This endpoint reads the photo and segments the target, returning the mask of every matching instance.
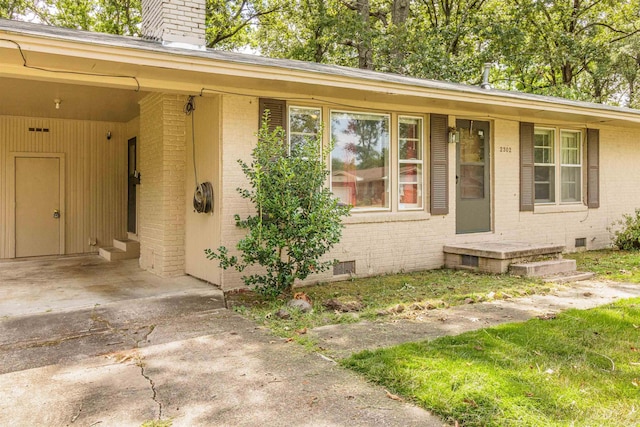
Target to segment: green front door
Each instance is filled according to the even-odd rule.
[[[456,161],[456,232],[459,234],[491,231],[490,164],[490,122],[469,120],[456,120],[456,144],[457,148]]]

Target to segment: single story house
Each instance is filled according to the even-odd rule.
[[[233,247],[244,233],[235,227],[234,215],[250,213],[251,206],[235,191],[246,180],[235,160],[250,158],[262,112],[268,108],[275,122],[286,128],[291,141],[313,134],[324,124],[324,143],[336,143],[329,157],[333,194],[353,206],[352,215],[346,218],[342,241],[329,255],[342,263],[312,280],[327,280],[442,267],[446,259],[442,248],[457,244],[514,242],[561,245],[566,250],[603,248],[610,244],[609,224],[640,206],[640,111],[608,106],[312,63],[204,49],[204,0],[143,0],[143,38],[122,37],[0,19],[0,259],[92,252],[112,246],[113,239],[139,243],[139,266],[162,276],[189,274],[228,289],[241,286],[238,272],[221,270],[204,256],[204,248]],[[211,212],[197,212],[193,205],[194,188],[207,181],[213,191]]]

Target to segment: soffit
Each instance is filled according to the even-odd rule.
[[[39,81],[9,78],[0,78],[0,91],[2,98],[0,105],[0,115],[27,116],[119,122],[126,122],[138,116],[138,100],[145,94],[130,90]],[[55,108],[54,99],[61,100],[60,109]]]

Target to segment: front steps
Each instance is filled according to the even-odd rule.
[[[139,258],[140,252],[140,243],[137,241],[129,239],[113,239],[113,246],[99,248],[99,255],[109,261],[113,261],[125,259],[132,259]]]
[[[540,277],[566,273],[576,271],[576,261],[569,259],[567,260],[562,259],[558,260],[542,261],[535,262],[512,264],[509,267],[509,272],[514,275],[533,277]]]
[[[445,257],[445,267],[456,269],[465,269],[479,272],[501,274],[509,272],[510,274],[528,277],[543,277],[545,281],[564,282],[583,280],[593,277],[593,273],[581,273],[576,271],[576,260],[562,260],[562,253],[566,247],[559,245],[531,244],[515,242],[506,243],[484,242],[470,244],[449,245],[444,247]]]
[[[537,261],[549,259],[561,259],[561,255],[565,248],[563,245],[544,245],[513,242],[500,243],[492,242],[478,242],[480,243],[451,245],[444,246],[445,258],[445,268],[464,269],[481,272],[499,274],[506,273],[510,265],[514,263]]]

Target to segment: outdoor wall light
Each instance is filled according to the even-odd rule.
[[[55,107],[58,111],[60,109],[60,105],[62,101],[61,100],[56,98],[57,99],[54,99]]]
[[[111,131],[107,131],[106,136],[107,140],[110,140],[112,138],[112,134]]]

